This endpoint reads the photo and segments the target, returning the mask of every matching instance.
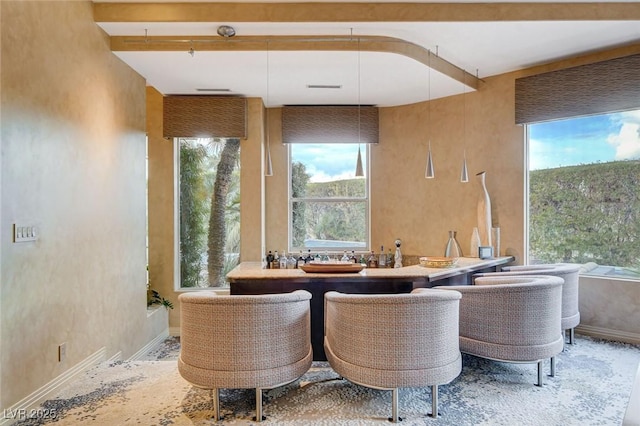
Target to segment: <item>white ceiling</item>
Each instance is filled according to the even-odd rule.
[[[328,52],[256,51],[198,51],[197,43],[193,45],[195,52],[193,56],[188,53],[190,45],[186,42],[183,51],[136,51],[114,52],[163,94],[213,94],[196,89],[231,89],[225,93],[264,98],[270,106],[289,104],[366,104],[382,106],[406,104],[457,94],[470,90],[460,82],[433,70],[408,57],[392,53],[345,51]],[[234,26],[237,36],[315,35],[348,36],[384,36],[397,38],[420,45],[468,72],[483,78],[586,53],[640,42],[640,21],[564,21],[436,22],[400,23],[388,22],[366,23],[256,23],[234,22],[184,23],[98,23],[109,35],[120,36],[168,36],[215,36],[221,24]],[[309,89],[309,85],[341,85],[341,89]]]

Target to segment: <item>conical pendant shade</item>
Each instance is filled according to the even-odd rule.
[[[356,169],[355,176],[358,177],[362,177],[364,176],[362,162],[361,155],[360,146],[358,146],[358,151]]]
[[[270,146],[268,142],[267,146],[266,161],[266,165],[265,176],[273,176],[272,162],[271,157],[270,150]]]
[[[466,154],[464,157],[461,173],[461,177],[460,179],[462,183],[467,183],[469,180],[468,176],[468,172],[466,160]]]
[[[425,178],[430,179],[435,177],[431,150],[430,143],[429,141],[429,146],[427,162],[425,176]]]

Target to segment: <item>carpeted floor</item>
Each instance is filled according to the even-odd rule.
[[[557,377],[545,377],[545,387],[535,387],[536,369],[534,364],[510,364],[463,356],[463,372],[451,384],[440,386],[439,405],[441,416],[436,420],[426,416],[430,410],[431,398],[429,389],[400,389],[400,414],[404,419],[401,425],[581,425],[620,425],[628,402],[632,383],[640,358],[640,346],[608,342],[577,335],[577,344],[568,347],[557,357]],[[177,370],[176,360],[179,352],[179,339],[170,337],[141,361],[106,363],[96,366],[59,392],[56,398],[43,402],[41,409],[57,415],[56,419],[29,419],[16,425],[36,425],[50,423],[73,425],[88,423],[104,425],[212,425],[212,406],[209,392],[194,387],[181,378]],[[289,385],[265,392],[264,403],[265,425],[385,425],[390,414],[390,392],[368,389],[339,379],[326,363],[314,362],[312,368],[299,380]],[[254,390],[221,389],[222,424],[239,425],[256,424],[250,420],[254,414]],[[544,368],[548,373],[548,360]]]

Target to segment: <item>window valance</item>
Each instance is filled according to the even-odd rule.
[[[378,143],[378,108],[370,106],[284,106],[282,110],[282,123],[283,143]]]
[[[218,137],[246,139],[247,135],[247,98],[210,96],[165,96],[163,100],[163,134],[165,138],[182,137]]]
[[[516,79],[515,86],[515,124],[525,124],[581,116],[621,111],[640,108],[640,54],[633,55]]]

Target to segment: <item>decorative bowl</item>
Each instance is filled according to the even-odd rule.
[[[437,257],[429,256],[427,257],[420,257],[419,260],[421,266],[432,268],[445,268],[453,266],[457,261],[457,259],[449,257]]]

